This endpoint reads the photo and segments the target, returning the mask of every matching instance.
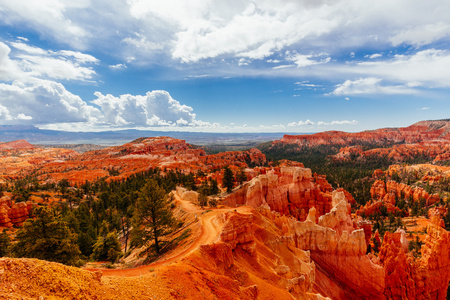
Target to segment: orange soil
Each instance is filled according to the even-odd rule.
[[[219,215],[232,209],[228,208],[208,210],[200,208],[189,201],[181,199],[177,194],[175,194],[175,201],[186,211],[194,215],[199,219],[201,226],[201,234],[186,248],[178,247],[171,253],[165,255],[162,259],[148,265],[127,269],[114,269],[92,268],[87,268],[87,270],[94,271],[102,270],[103,276],[117,276],[128,277],[139,276],[155,271],[153,269],[173,263],[190,254],[203,245],[211,244],[217,241],[223,224],[219,224],[216,219]],[[233,209],[241,214],[250,214],[253,209],[249,207],[244,206]]]
[[[403,221],[406,227],[407,237],[408,241],[409,240],[415,239],[415,236],[418,236],[421,241],[424,242],[425,241],[427,226],[431,223],[430,219],[429,219],[422,217],[406,217],[408,218],[403,218]],[[414,237],[410,237],[409,233],[411,232],[413,236]]]

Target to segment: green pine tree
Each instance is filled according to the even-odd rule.
[[[131,233],[132,245],[140,247],[144,246],[148,250],[151,246],[151,242],[156,254],[159,254],[165,243],[161,242],[161,238],[170,234],[175,230],[175,226],[177,223],[170,209],[165,190],[154,180],[150,179],[141,189],[138,197],[134,217],[134,225]]]
[[[92,257],[96,260],[100,261],[107,260],[111,262],[115,262],[120,256],[122,252],[121,247],[116,231],[113,231],[108,233],[105,237],[101,235],[98,238],[93,248]]]
[[[11,244],[10,239],[5,229],[4,229],[2,233],[0,235],[0,257],[8,256],[9,255],[9,251]]]
[[[80,265],[80,251],[77,242],[77,235],[70,230],[66,222],[62,221],[60,216],[56,214],[52,209],[45,207],[38,207],[34,212],[36,219],[28,219],[17,233],[16,239],[19,241],[12,246],[12,252],[15,257],[26,257],[58,262],[69,265]]]
[[[232,190],[234,186],[234,181],[235,181],[233,173],[229,167],[227,165],[224,169],[223,182],[223,186],[226,187],[228,193],[230,193]]]

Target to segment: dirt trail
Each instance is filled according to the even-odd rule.
[[[127,269],[88,269],[86,270],[94,271],[101,270],[104,276],[117,276],[128,277],[139,276],[147,274],[157,268],[174,262],[192,253],[202,245],[206,244],[210,244],[218,241],[220,232],[222,228],[222,224],[216,219],[217,216],[228,211],[235,210],[240,213],[246,214],[251,213],[252,208],[248,207],[229,208],[213,209],[208,211],[200,208],[189,201],[183,200],[175,193],[175,200],[184,210],[195,214],[199,219],[201,226],[201,234],[188,248],[179,250],[175,249],[168,257],[163,257],[159,260],[148,265]]]

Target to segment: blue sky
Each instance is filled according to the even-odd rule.
[[[34,125],[40,128],[76,131],[92,131],[126,129],[221,132],[315,132],[329,130],[359,131],[384,127],[406,126],[421,120],[450,118],[450,1],[384,0],[370,2],[357,0],[228,1],[210,0],[177,1],[121,0],[32,0],[0,0],[0,125]]]

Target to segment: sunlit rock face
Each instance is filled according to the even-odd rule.
[[[246,205],[254,207],[258,207],[262,205],[267,205],[272,210],[283,214],[292,216],[300,220],[305,220],[309,209],[313,207],[316,209],[318,217],[330,211],[332,206],[331,186],[324,177],[316,174],[312,175],[310,169],[299,167],[283,167],[269,171],[267,174],[257,176],[229,195],[224,200],[224,204],[231,206],[242,205]]]

